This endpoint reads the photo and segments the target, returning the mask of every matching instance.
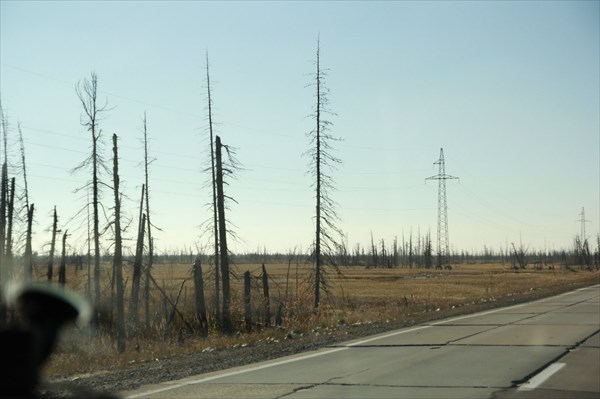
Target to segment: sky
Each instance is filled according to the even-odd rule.
[[[142,117],[146,113],[149,138],[151,214],[158,253],[207,249],[210,240],[203,227],[211,217],[207,167],[209,152],[206,86],[206,54],[209,58],[215,134],[235,150],[242,168],[225,189],[238,203],[231,203],[227,215],[239,238],[230,245],[233,252],[308,250],[313,238],[315,203],[307,156],[315,96],[311,83],[318,39],[329,92],[331,134],[342,139],[333,143],[334,153],[343,163],[331,174],[338,189],[331,195],[338,205],[339,225],[350,245],[368,246],[371,237],[387,240],[431,232],[434,244],[437,230],[438,184],[424,179],[437,174],[436,163],[443,147],[447,173],[460,179],[447,181],[449,239],[452,250],[480,251],[485,247],[499,249],[515,243],[531,249],[547,250],[569,248],[579,231],[584,207],[586,236],[595,240],[600,224],[600,10],[598,1],[470,2],[351,1],[320,2],[4,1],[0,1],[0,95],[8,126],[8,145],[11,174],[22,189],[17,123],[23,132],[30,203],[35,203],[34,246],[41,253],[48,251],[52,209],[56,205],[61,229],[68,229],[70,251],[86,251],[85,189],[90,173],[71,171],[90,154],[90,135],[81,124],[82,109],[75,91],[78,82],[97,72],[100,100],[109,106],[100,123],[105,157],[111,163],[111,135],[118,134],[124,215],[131,221],[126,230],[128,253],[132,253],[143,173]],[[107,215],[113,211],[113,193],[106,187],[101,201]],[[106,173],[104,179],[109,186],[113,178]]]

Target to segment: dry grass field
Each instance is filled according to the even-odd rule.
[[[600,283],[600,272],[558,270],[510,270],[509,265],[495,264],[479,264],[457,265],[453,270],[397,269],[368,269],[364,267],[343,267],[340,274],[333,271],[328,276],[329,292],[324,295],[320,312],[312,312],[313,293],[310,284],[310,264],[266,264],[269,277],[271,311],[273,318],[280,302],[283,310],[283,324],[279,327],[261,327],[264,313],[260,264],[236,264],[232,281],[232,312],[238,333],[224,337],[212,331],[206,339],[186,331],[180,315],[173,316],[170,327],[164,321],[173,310],[158,293],[156,289],[152,290],[151,319],[153,328],[130,339],[125,353],[118,354],[112,338],[106,334],[94,334],[71,330],[64,335],[57,354],[53,355],[45,371],[48,376],[78,375],[125,367],[141,362],[147,362],[183,353],[198,353],[233,347],[258,345],[271,342],[283,342],[288,338],[301,336],[306,339],[321,334],[346,334],[357,326],[388,324],[389,328],[409,325],[427,320],[528,300],[588,285]],[[191,264],[157,264],[153,272],[154,279],[163,287],[184,317],[191,323],[195,323]],[[243,333],[243,272],[251,271],[253,319],[257,322],[252,333]],[[83,292],[86,280],[85,273],[69,271],[66,284],[77,291]],[[211,277],[209,267],[203,267],[205,278],[205,294],[208,308],[212,306],[214,282]],[[131,282],[131,271],[128,267],[124,279]],[[107,284],[103,290],[108,297],[110,288]]]

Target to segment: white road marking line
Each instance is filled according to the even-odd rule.
[[[565,363],[554,363],[543,370],[528,381],[520,386],[517,390],[520,391],[528,391],[536,389],[540,385],[557,372],[565,366]]]

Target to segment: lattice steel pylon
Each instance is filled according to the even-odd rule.
[[[580,237],[582,245],[585,243],[586,237],[586,231],[585,224],[592,221],[585,219],[585,210],[583,206],[580,214],[579,214],[581,218],[577,220],[577,221],[581,223],[581,230]]]
[[[438,161],[434,162],[434,165],[438,165],[439,169],[438,174],[425,179],[428,180],[438,180],[438,214],[437,237],[437,265],[439,269],[449,264],[449,246],[448,223],[446,189],[446,180],[459,178],[457,177],[445,174],[445,165],[443,149],[442,147],[440,150],[440,157]]]

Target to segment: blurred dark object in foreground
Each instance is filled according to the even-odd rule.
[[[16,311],[17,317],[8,325],[0,325],[0,398],[33,398],[40,381],[40,370],[55,348],[59,330],[67,324],[77,322],[81,325],[88,324],[91,313],[90,308],[86,301],[77,295],[63,288],[46,283],[14,283],[7,288],[6,303],[1,305]],[[110,398],[111,396],[90,394],[86,393],[77,397]]]

